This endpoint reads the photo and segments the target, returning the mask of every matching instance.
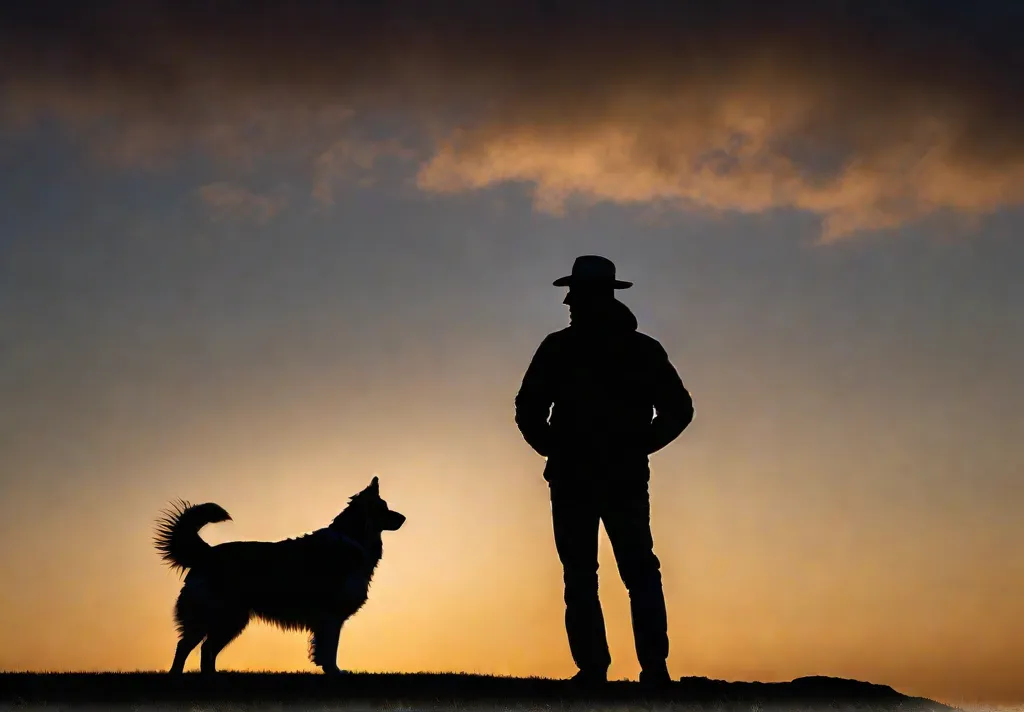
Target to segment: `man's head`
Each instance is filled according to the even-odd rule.
[[[569,290],[563,302],[569,307],[570,317],[602,308],[614,300],[614,290],[630,288],[633,283],[616,279],[616,268],[612,261],[598,255],[585,255],[576,258],[570,275],[558,279],[553,282],[553,286],[568,286]]]

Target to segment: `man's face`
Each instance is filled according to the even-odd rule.
[[[609,289],[604,288],[584,287],[576,286],[570,288],[563,301],[568,307],[570,319],[576,314],[585,313],[613,298],[613,292]]]

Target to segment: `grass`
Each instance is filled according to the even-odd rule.
[[[613,682],[596,694],[574,691],[563,681],[538,678],[518,678],[460,674],[354,674],[329,678],[317,673],[254,673],[224,672],[208,677],[192,672],[176,678],[161,672],[131,673],[0,673],[0,710],[76,706],[131,709],[247,710],[268,709],[347,710],[373,712],[412,712],[422,710],[549,710],[553,712],[588,712],[599,709],[640,711],[705,712],[838,709],[867,711],[946,712],[953,709],[930,700],[905,696],[888,687],[838,678],[810,677],[782,683],[730,682],[687,677],[654,694],[631,682]]]

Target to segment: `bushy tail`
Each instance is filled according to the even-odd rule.
[[[172,508],[162,512],[163,516],[158,520],[154,544],[162,559],[175,570],[184,570],[195,566],[211,548],[199,535],[199,531],[208,524],[232,520],[231,516],[221,507],[214,503],[192,505],[186,501],[180,500],[172,503]]]

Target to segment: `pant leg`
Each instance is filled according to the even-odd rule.
[[[657,670],[666,664],[669,651],[666,605],[663,591],[659,560],[654,553],[650,519],[650,500],[647,482],[639,478],[633,481],[618,483],[608,488],[600,511],[614,552],[618,569],[629,594],[636,651],[641,667],[646,670]]]
[[[565,624],[570,649],[574,662],[581,671],[605,672],[611,663],[604,621],[598,593],[598,535],[600,518],[595,494],[589,487],[552,484],[551,489],[552,516],[556,549],[563,567],[565,612]]]

